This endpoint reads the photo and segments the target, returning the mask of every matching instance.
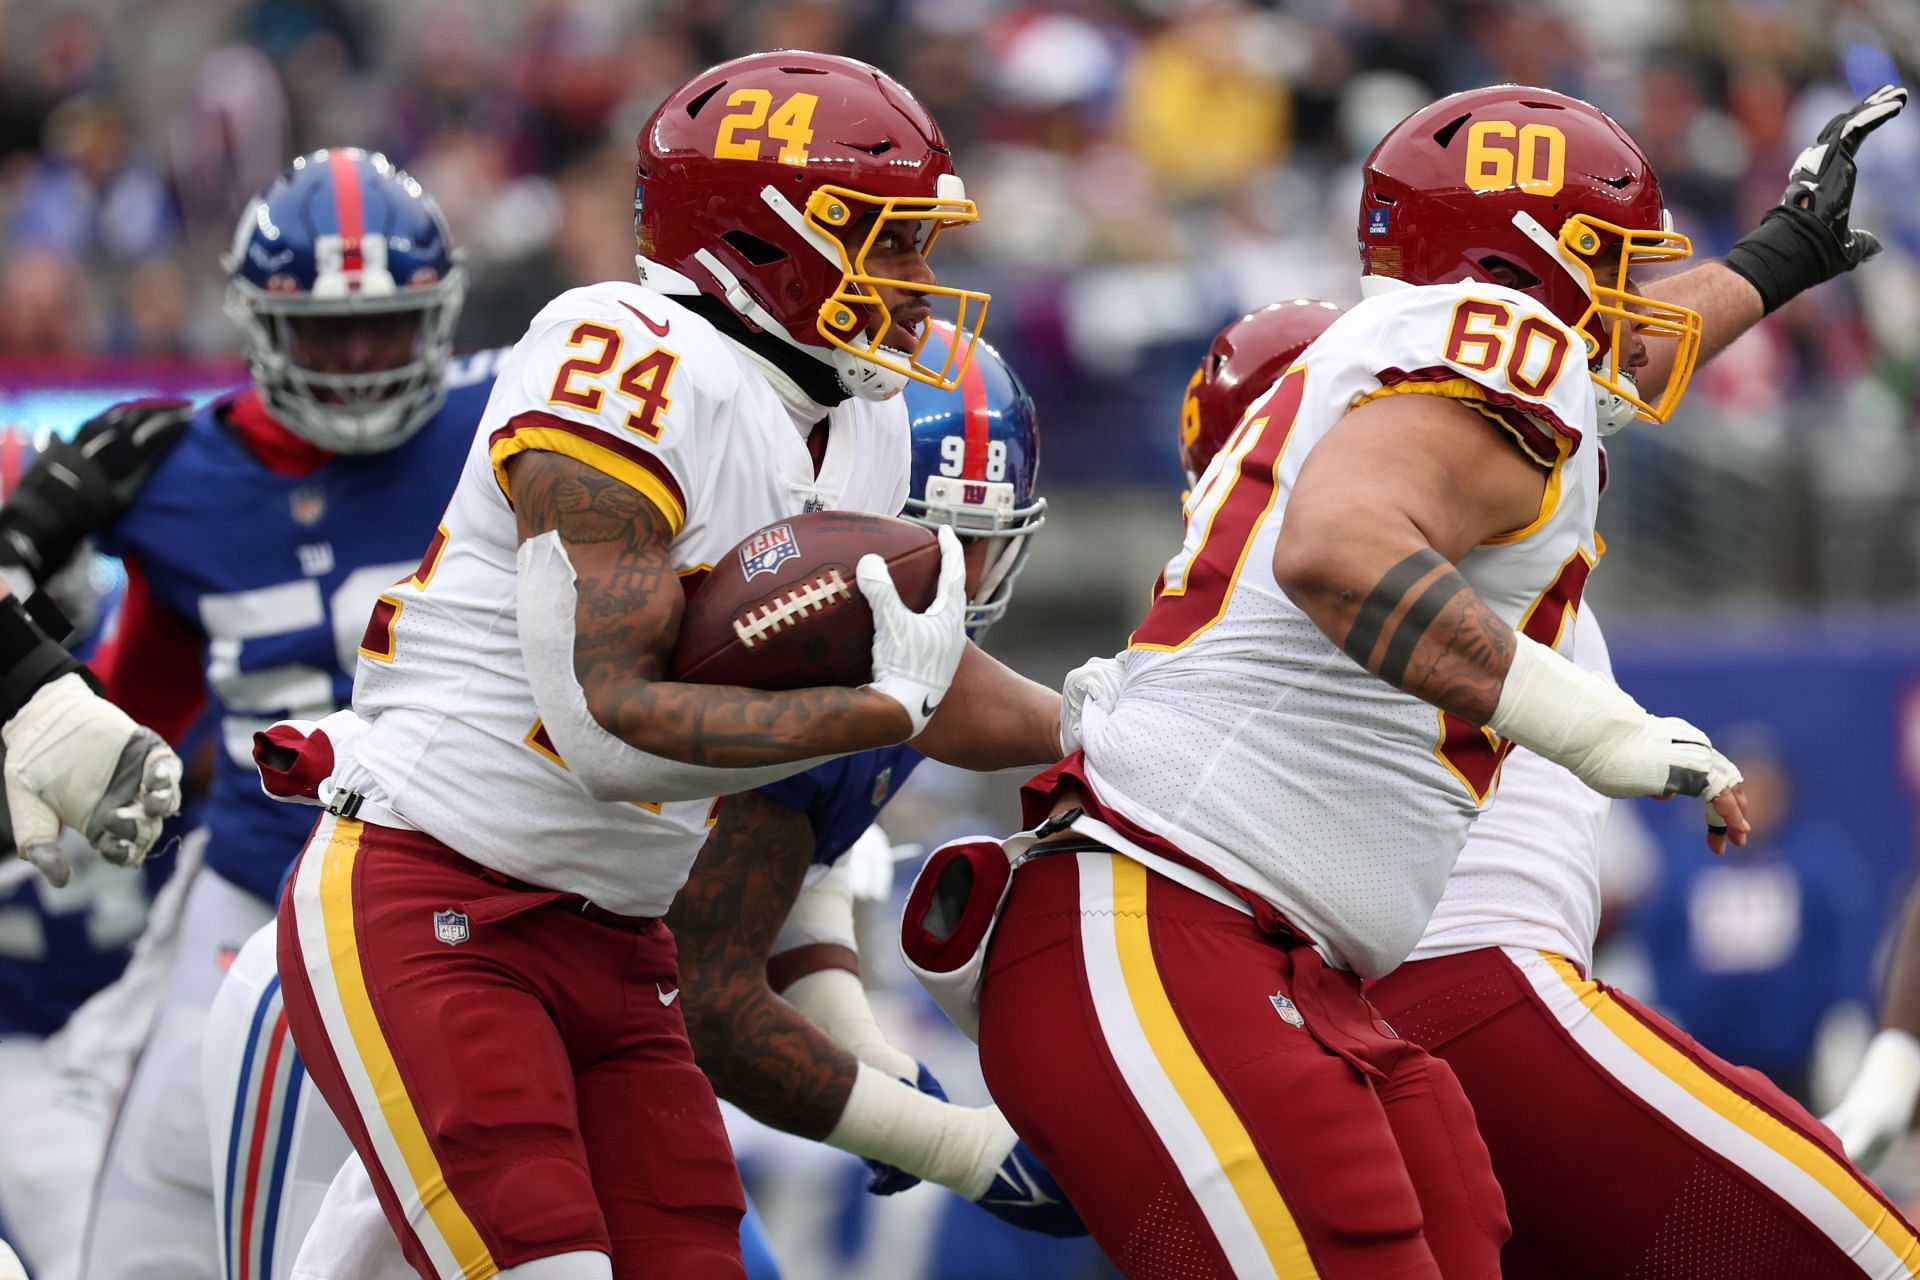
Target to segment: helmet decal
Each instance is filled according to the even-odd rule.
[[[975,640],[1007,610],[1014,582],[1031,552],[1032,537],[1045,523],[1046,500],[1035,493],[1039,464],[1039,436],[1033,402],[1011,368],[992,347],[981,341],[951,390],[916,381],[906,388],[912,470],[904,517],[929,526],[951,524],[963,541],[987,540],[991,548],[970,593],[965,619]],[[930,359],[947,359],[961,337],[945,322],[929,322],[926,342]]]

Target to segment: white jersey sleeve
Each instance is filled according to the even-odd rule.
[[[1520,447],[1542,465],[1552,466],[1579,449],[1594,399],[1584,340],[1529,296],[1497,285],[1472,284],[1395,290],[1379,296],[1366,311],[1372,330],[1361,339],[1378,386],[1357,398],[1356,404],[1391,395],[1414,394],[1443,396],[1465,402],[1508,431]]]
[[[638,290],[601,288],[568,291],[538,314],[500,372],[486,414],[488,457],[502,496],[511,501],[508,462],[521,453],[538,449],[570,456],[636,489],[662,512],[675,536],[687,525],[690,498],[700,473],[707,400],[717,391],[712,373],[732,373],[733,361],[700,351],[712,332],[682,323],[676,335],[672,322],[679,308],[660,297],[636,306]]]

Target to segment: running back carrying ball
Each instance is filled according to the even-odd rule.
[[[754,531],[723,559],[686,606],[670,679],[776,690],[833,685],[856,687],[871,680],[872,610],[856,584],[855,565],[868,552],[881,555],[906,606],[923,611],[934,598],[941,561],[937,540],[928,528],[894,517],[839,511],[807,512]]]

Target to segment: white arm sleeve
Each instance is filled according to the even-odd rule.
[[[723,769],[682,763],[639,750],[606,731],[593,717],[573,669],[577,580],[557,530],[523,541],[517,555],[517,602],[521,649],[532,694],[542,721],[564,763],[593,798],[604,801],[666,801],[700,799],[746,791],[808,769],[832,755],[746,769]]]

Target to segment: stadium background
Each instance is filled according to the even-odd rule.
[[[1920,10],[1903,0],[1454,0],[1058,0],[783,0],[770,4],[517,0],[0,0],[0,419],[67,432],[101,405],[137,392],[207,393],[242,381],[217,264],[240,207],[297,152],[332,144],[375,146],[412,171],[448,212],[473,276],[460,345],[509,344],[547,297],[574,284],[630,275],[632,136],[661,95],[703,64],[783,45],[844,52],[879,63],[920,95],[946,128],[982,223],[942,241],[938,270],[995,295],[986,331],[1024,375],[1041,406],[1050,523],[993,648],[1042,680],[1120,645],[1178,531],[1174,428],[1182,386],[1211,333],[1238,312],[1280,297],[1356,298],[1353,228],[1358,161],[1388,125],[1435,95],[1495,79],[1540,83],[1589,98],[1617,116],[1653,157],[1679,224],[1703,255],[1721,252],[1777,198],[1795,152],[1856,95],[1920,67]],[[1793,810],[1746,860],[1710,865],[1686,814],[1649,804],[1616,810],[1608,970],[1673,1009],[1710,1043],[1824,1105],[1846,1083],[1875,999],[1880,946],[1911,876],[1920,763],[1920,472],[1920,110],[1909,110],[1865,146],[1854,222],[1880,233],[1889,251],[1856,275],[1796,300],[1702,373],[1673,423],[1614,438],[1603,571],[1592,580],[1624,685],[1644,701],[1730,735],[1746,761],[1792,789]],[[818,1148],[746,1136],[742,1153],[793,1275],[1071,1275],[1085,1253],[1043,1251],[986,1266],[980,1218],[922,1190],[870,1211],[853,1162]],[[926,770],[888,818],[895,840],[924,843],[1007,825],[1012,782]],[[903,1035],[962,1095],[980,1096],[966,1048],[900,980],[888,934],[889,907],[875,907],[870,962]],[[1920,1200],[1920,1156],[1904,1151],[1881,1177],[1911,1207]]]

